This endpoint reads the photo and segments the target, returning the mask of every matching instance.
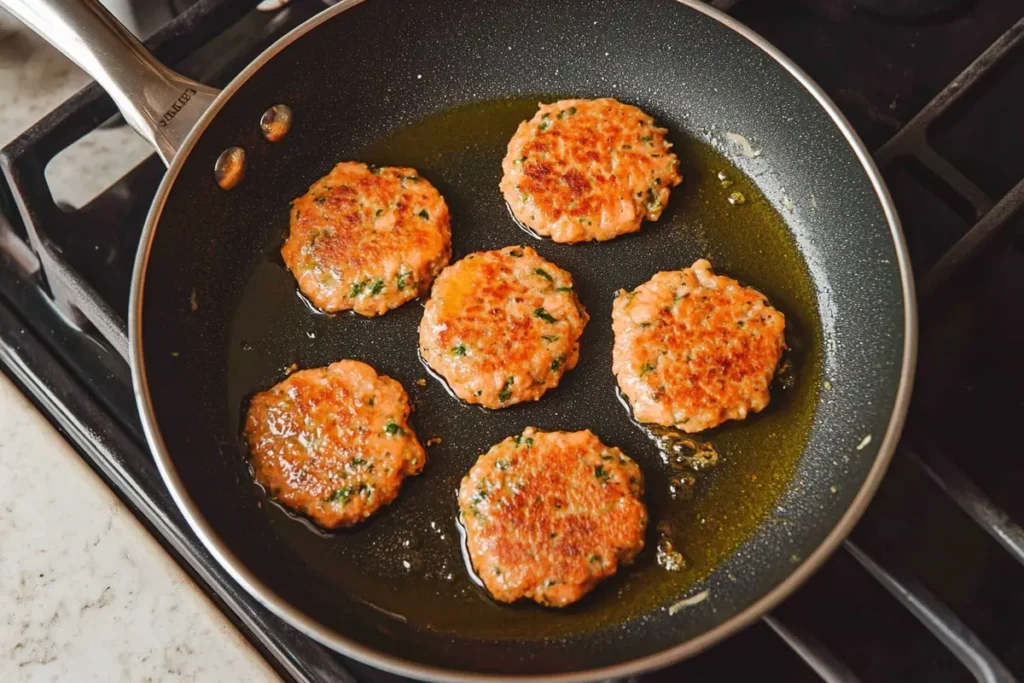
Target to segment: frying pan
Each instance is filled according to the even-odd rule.
[[[131,294],[129,337],[134,386],[148,440],[167,485],[195,532],[237,581],[279,616],[334,649],[378,667],[420,678],[464,681],[504,675],[575,681],[624,676],[673,663],[733,633],[777,604],[824,562],[863,512],[893,452],[909,399],[916,349],[915,305],[906,248],[890,198],[865,148],[835,106],[805,74],[751,30],[697,0],[342,1],[286,35],[219,93],[161,67],[93,0],[0,0],[9,9],[91,73],[111,93],[129,123],[151,142],[169,166],[144,228]],[[277,255],[287,224],[288,203],[341,159],[416,166],[446,195],[453,212],[454,255],[530,241],[507,217],[497,189],[503,143],[541,99],[610,96],[641,106],[672,131],[687,180],[672,196],[672,216],[612,243],[569,246],[531,240],[541,254],[571,271],[593,320],[584,336],[581,363],[543,401],[490,413],[455,402],[418,364],[415,340],[422,305],[414,302],[376,319],[318,314],[303,304]],[[632,455],[644,469],[653,520],[679,508],[690,573],[669,580],[652,559],[656,536],[638,562],[568,610],[491,603],[472,582],[459,556],[454,494],[459,478],[490,445],[528,425],[569,430],[588,428]],[[704,435],[722,452],[723,464],[698,480],[692,500],[671,501],[659,452],[618,403],[610,370],[610,308],[615,289],[635,287],[659,270],[678,269],[705,255],[720,270],[761,288],[786,314],[796,385],[776,392],[766,412]],[[280,508],[252,483],[239,433],[247,398],[285,377],[285,366],[314,367],[345,357],[362,359],[404,383],[417,407],[414,424],[421,438],[440,436],[424,475],[407,480],[397,501],[370,522],[346,533],[324,534]],[[244,148],[247,164],[241,184],[227,192],[214,183],[214,164],[225,148]],[[265,110],[280,103],[291,107],[295,122],[282,142],[268,143],[257,124]],[[741,184],[751,201],[714,212],[719,171]]]

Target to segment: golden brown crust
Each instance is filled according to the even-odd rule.
[[[372,168],[360,162],[341,162],[314,184],[307,193],[292,203],[289,236],[281,251],[285,263],[295,276],[303,293],[321,310],[331,312],[350,309],[367,316],[379,315],[427,292],[433,279],[448,262],[451,250],[450,218],[447,205],[436,189],[414,169],[397,167]]]
[[[540,432],[529,426],[521,436],[507,438],[482,456],[462,481],[458,495],[461,518],[466,529],[467,547],[475,570],[493,597],[507,603],[526,597],[544,605],[561,607],[576,601],[633,559],[643,547],[648,513],[642,501],[643,479],[639,467],[618,449],[606,446],[591,432]]]
[[[591,100],[573,99],[542,105],[533,119],[522,123],[511,140],[502,164],[504,173],[500,188],[514,215],[529,228],[558,242],[568,243],[591,240],[606,240],[640,229],[643,218],[657,221],[668,201],[670,189],[683,181],[678,169],[678,160],[665,138],[666,130],[655,125],[653,118],[637,108],[609,98]]]
[[[474,253],[445,269],[437,279],[425,308],[419,331],[420,352],[425,361],[446,380],[458,398],[495,409],[538,398],[557,385],[565,371],[576,366],[579,356],[579,339],[590,318],[574,293],[571,274],[545,260],[529,247],[507,247],[500,250]]]
[[[426,462],[425,452],[408,424],[410,405],[405,391],[397,381],[378,374],[367,364],[347,359],[322,368],[299,371],[268,390],[253,397],[248,410],[245,429],[251,455],[251,465],[257,481],[282,504],[305,515],[324,528],[346,527],[362,521],[395,498],[405,476],[418,474]]]
[[[770,306],[763,294],[724,276],[713,274],[709,261],[700,260],[682,271],[660,272],[630,293],[621,292],[613,304],[613,369],[620,387],[632,405],[634,417],[639,421],[675,427],[693,434],[731,419],[744,419],[750,411],[759,412],[770,402],[769,388],[785,345],[783,314]]]

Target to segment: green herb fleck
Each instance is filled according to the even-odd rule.
[[[416,176],[407,176],[403,179],[412,182],[419,182],[420,179]]]
[[[400,272],[397,276],[397,288],[400,290],[404,289],[410,284],[411,272],[406,272],[404,273]]]
[[[366,465],[367,461],[360,457],[355,457],[351,462],[352,467],[361,467]]]
[[[513,161],[516,163],[521,164],[525,162],[528,158],[527,156],[523,156]]]
[[[641,372],[641,376],[642,376],[654,370],[656,366],[646,362],[642,365]]]
[[[374,282],[370,292],[371,295],[375,295],[380,293],[384,287],[384,280],[379,279]]]
[[[365,288],[368,281],[363,281],[361,282],[353,283],[350,288],[348,296],[350,297],[357,297],[362,293]]]
[[[647,190],[646,201],[646,206],[648,210],[653,212],[659,210],[661,207],[661,203],[654,191],[653,186]]]
[[[555,323],[556,319],[552,316],[542,307],[535,308],[534,315],[537,317],[549,323]]]
[[[337,489],[324,499],[324,502],[330,503],[341,502],[343,504],[347,503],[353,492],[353,487],[350,486],[339,489]]]
[[[542,335],[542,339],[548,342],[553,342],[557,341],[560,337],[559,335]]]
[[[384,432],[389,435],[396,435],[405,433],[403,429],[395,422],[392,421],[387,423],[384,427]]]
[[[425,220],[429,220],[429,214],[427,210],[423,209],[417,214],[421,219]]]
[[[641,136],[640,135],[639,140],[643,142],[648,142],[652,141],[653,137],[651,136]]]
[[[455,356],[466,356],[466,348],[464,344],[460,344],[454,347],[453,346],[451,353]]]
[[[471,500],[475,505],[486,500],[489,494],[486,481],[483,481],[477,488]]]
[[[602,484],[606,484],[610,479],[610,473],[604,469],[603,465],[598,465],[594,467],[594,475]]]
[[[534,273],[546,279],[551,282],[553,282],[553,277],[542,268],[535,268]]]
[[[521,446],[522,437],[521,435],[517,435],[514,437],[514,441],[517,447]]]
[[[376,166],[370,166],[369,169],[372,175],[378,176],[381,175],[382,171],[382,167]]]
[[[541,122],[538,126],[538,131],[543,132],[547,130],[550,126],[549,122],[545,120]]]
[[[552,361],[550,367],[552,371],[557,371],[561,366],[566,356],[562,355]]]
[[[523,256],[523,251],[517,249],[513,249],[508,252],[509,256],[513,257],[518,258]]]
[[[509,461],[505,459],[500,459],[496,461],[496,469],[500,471],[505,471],[509,469],[510,465]]]
[[[561,286],[563,287],[558,287],[557,286],[556,291],[563,292],[570,292],[570,293],[574,291],[574,288],[570,286]]]
[[[509,376],[504,383],[498,397],[501,402],[506,402],[511,398],[512,392],[512,387],[514,383],[514,378]]]
[[[385,211],[383,208],[378,208],[375,213],[375,217],[379,217],[383,215]]]
[[[326,195],[323,195],[316,197],[314,201],[318,204],[322,204],[326,202],[327,197]]]

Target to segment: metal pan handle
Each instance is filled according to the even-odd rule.
[[[96,0],[0,0],[0,7],[7,10],[72,60],[97,81],[112,98],[128,123],[153,146],[167,165],[198,120],[220,92],[182,76],[157,61],[135,37]]]

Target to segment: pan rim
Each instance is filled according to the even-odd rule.
[[[158,428],[146,376],[142,337],[143,287],[156,228],[172,186],[194,146],[227,101],[268,61],[308,32],[365,0],[343,0],[285,34],[239,73],[220,94],[196,124],[173,159],[157,191],[143,229],[132,278],[129,312],[129,354],[135,399],[148,445],[174,502],[204,546],[233,579],[274,614],[313,639],[346,656],[391,673],[432,681],[459,683],[506,680],[556,681],[568,683],[623,678],[670,665],[692,656],[725,639],[766,614],[814,574],[847,537],[873,497],[892,459],[906,418],[916,366],[918,335],[916,295],[909,254],[895,206],[878,168],[860,137],[830,98],[802,69],[755,31],[701,0],[675,1],[714,20],[753,44],[787,71],[808,92],[833,121],[857,157],[874,190],[889,227],[900,276],[904,313],[902,363],[893,409],[874,462],[848,509],[818,546],[790,574],[746,608],[706,632],[657,653],[600,668],[561,674],[506,675],[468,672],[428,665],[383,653],[344,637],[300,611],[259,581],[216,535],[184,487]]]

